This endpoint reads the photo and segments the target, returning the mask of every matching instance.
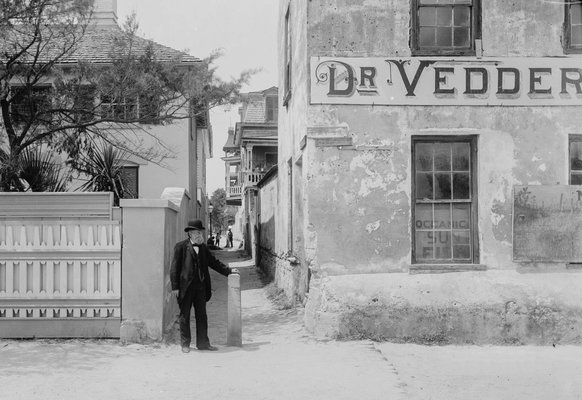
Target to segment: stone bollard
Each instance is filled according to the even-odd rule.
[[[228,277],[228,311],[227,334],[227,346],[233,346],[242,347],[242,334],[241,309],[240,275],[239,275],[238,270],[234,269],[232,273]]]

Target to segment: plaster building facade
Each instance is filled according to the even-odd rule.
[[[189,192],[195,208],[192,212],[197,218],[206,219],[207,208],[206,179],[206,160],[212,157],[212,128],[209,122],[209,117],[207,112],[206,115],[196,118],[179,119],[168,125],[141,125],[141,141],[161,139],[161,145],[171,153],[172,157],[167,159],[160,165],[133,156],[127,162],[126,172],[135,178],[130,180],[134,185],[132,191],[137,194],[136,198],[160,198],[165,188],[170,187],[186,188]],[[101,62],[110,50],[112,38],[121,32],[117,16],[117,0],[95,0],[94,12],[95,27],[91,30],[87,39],[83,44],[79,52],[90,58],[82,61]],[[185,67],[201,61],[196,57],[154,42],[136,37],[136,51],[141,51],[151,44],[159,60],[178,60]]]
[[[271,168],[277,165],[278,139],[277,121],[278,117],[278,90],[275,86],[265,90],[243,94],[242,99],[242,104],[239,110],[240,120],[229,133],[226,143],[223,148],[225,155],[225,179],[226,205],[240,206],[236,218],[236,232],[242,237],[246,252],[256,257],[257,241],[256,234],[258,229],[257,216],[257,185]]]
[[[277,277],[277,267],[283,257],[276,252],[276,216],[279,205],[278,196],[278,167],[276,166],[269,170],[261,180],[257,184],[257,214],[256,212],[257,230],[256,246],[255,255],[255,264],[271,280]]]
[[[582,336],[581,251],[580,155],[582,127],[582,6],[577,2],[448,0],[310,1],[280,0],[279,27],[279,151],[276,223],[276,281],[289,297],[305,302],[305,323],[310,330],[324,336],[433,343],[580,343]]]
[[[207,209],[206,200],[206,159],[212,157],[212,133],[208,112],[200,116],[175,120],[170,124],[156,124],[138,123],[125,126],[111,126],[110,130],[118,136],[127,138],[130,148],[139,146],[159,148],[161,153],[166,153],[170,156],[158,162],[152,162],[135,155],[128,154],[124,163],[124,173],[127,186],[126,198],[159,198],[166,187],[179,187],[187,189],[197,205],[193,211],[197,217],[204,218]],[[61,67],[85,63],[97,66],[112,63],[115,55],[114,48],[117,38],[125,34],[120,26],[117,14],[117,0],[95,0],[91,20],[83,37],[72,52],[66,55],[60,62]],[[132,39],[132,52],[141,56],[151,49],[158,61],[176,64],[181,68],[190,68],[201,63],[200,59],[183,52],[134,35]],[[98,98],[101,115],[114,115],[135,113],[139,118],[140,107],[130,101],[105,98]],[[186,106],[175,114],[182,113],[185,117],[188,111]],[[83,183],[78,181],[73,183],[71,190]],[[26,110],[27,104],[14,104]],[[46,86],[39,85],[39,91],[46,90]],[[93,103],[97,104],[97,99],[90,99]]]

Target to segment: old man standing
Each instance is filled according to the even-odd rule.
[[[179,322],[182,351],[186,353],[190,351],[191,336],[190,323],[190,314],[192,307],[194,307],[196,326],[196,346],[198,350],[217,350],[217,348],[211,345],[207,334],[208,326],[206,304],[211,298],[211,281],[208,267],[227,277],[233,270],[214,257],[205,244],[203,234],[204,228],[201,220],[192,220],[184,230],[187,234],[188,238],[176,244],[170,273],[172,292],[177,298],[180,310]]]

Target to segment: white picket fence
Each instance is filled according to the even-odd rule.
[[[3,322],[22,320],[45,321],[51,319],[120,319],[121,275],[121,242],[119,222],[110,220],[44,221],[0,221],[0,331]]]

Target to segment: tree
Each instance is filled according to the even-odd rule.
[[[210,202],[213,206],[210,216],[214,230],[226,231],[228,226],[233,224],[235,220],[236,209],[232,206],[228,206],[226,203],[226,192],[222,187],[214,191],[211,195]]]
[[[22,170],[20,160],[25,149],[47,148],[60,153],[71,167],[80,170],[84,169],[82,154],[90,154],[96,143],[107,143],[125,153],[162,165],[165,158],[172,156],[161,138],[151,137],[147,141],[142,138],[151,134],[143,124],[169,124],[179,119],[195,118],[201,123],[209,108],[235,101],[240,89],[252,75],[254,71],[245,71],[236,80],[224,81],[217,77],[214,63],[221,54],[215,53],[202,60],[177,51],[157,51],[163,47],[136,36],[138,26],[134,16],[129,18],[121,29],[117,27],[106,32],[91,26],[92,0],[0,0],[0,36],[4,39],[0,44],[0,109],[1,113],[0,138],[0,191],[18,191],[27,190],[21,179]],[[95,42],[106,40],[110,46],[99,58],[101,62],[86,56]]]

